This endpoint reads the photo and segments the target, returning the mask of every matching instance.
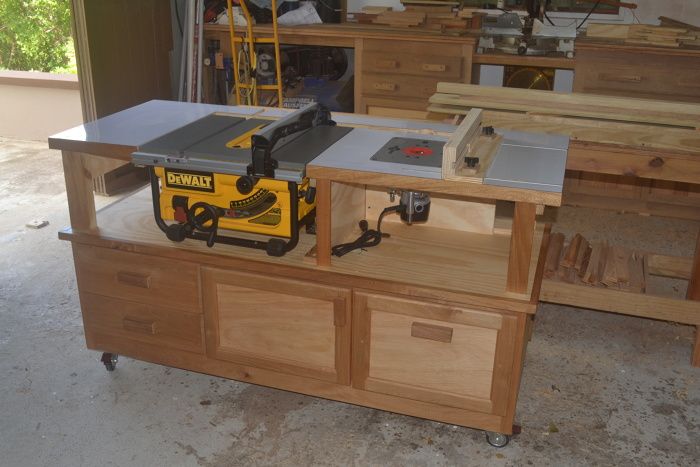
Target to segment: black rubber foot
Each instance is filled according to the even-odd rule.
[[[166,233],[168,239],[174,242],[181,242],[185,240],[186,236],[186,228],[185,224],[172,224],[167,227]]]

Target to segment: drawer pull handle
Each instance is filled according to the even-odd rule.
[[[122,271],[118,271],[117,274],[117,281],[122,284],[137,287],[148,289],[150,288],[150,275],[141,274]]]
[[[608,73],[599,74],[599,79],[602,81],[616,82],[629,83],[641,83],[644,77],[637,75],[620,75]]]
[[[453,329],[449,327],[439,326],[425,323],[413,322],[411,328],[411,336],[413,337],[431,340],[446,343],[451,343],[453,333]]]
[[[446,71],[446,65],[444,64],[436,64],[422,63],[421,67],[423,71],[434,72],[442,72]]]
[[[391,68],[393,69],[398,68],[399,63],[395,60],[385,60],[379,59],[375,61],[375,63],[378,68]]]
[[[394,83],[390,83],[387,82],[383,83],[374,83],[372,87],[376,90],[389,91],[395,91],[396,89],[396,84]]]
[[[123,329],[128,331],[151,335],[155,334],[155,321],[143,321],[126,317],[122,320]]]

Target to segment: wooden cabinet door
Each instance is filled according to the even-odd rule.
[[[349,385],[350,359],[350,328],[351,294],[350,290],[291,279],[257,274],[204,268],[202,274],[206,348],[210,357],[266,369]]]
[[[512,381],[518,323],[518,317],[498,313],[474,310],[459,306],[449,306],[370,293],[355,293],[353,299],[353,386],[360,389],[487,413],[505,415],[512,386],[517,387],[517,381]]]

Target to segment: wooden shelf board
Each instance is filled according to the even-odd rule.
[[[542,301],[628,315],[695,325],[700,325],[700,303],[678,298],[666,297],[648,294],[631,292],[612,289],[567,283],[552,279],[544,279],[542,285],[540,300]]]
[[[488,235],[442,230],[413,229],[404,225],[387,226],[387,231],[396,233],[378,246],[361,252],[353,252],[341,258],[334,258],[330,268],[318,268],[314,260],[306,255],[316,244],[315,236],[306,234],[302,229],[298,246],[281,258],[268,257],[264,251],[220,244],[208,249],[204,242],[188,239],[181,243],[170,242],[156,225],[153,217],[150,188],[146,188],[99,211],[97,215],[99,230],[96,234],[74,233],[69,230],[60,233],[61,238],[77,242],[104,245],[134,250],[126,245],[145,247],[166,248],[172,255],[203,254],[209,255],[215,264],[220,257],[224,261],[228,258],[272,265],[291,266],[312,270],[327,271],[377,281],[389,281],[419,288],[433,288],[446,291],[445,296],[468,293],[520,302],[513,305],[514,310],[524,310],[523,302],[529,304],[535,268],[542,239],[543,225],[538,225],[535,236],[527,294],[517,294],[505,292],[510,235]],[[234,232],[238,236],[246,235]]]

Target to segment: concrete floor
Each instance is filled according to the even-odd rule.
[[[85,350],[70,245],[57,239],[57,231],[69,223],[59,154],[42,144],[0,139],[0,317],[0,462],[2,466],[349,465],[696,465],[700,462],[700,370],[688,366],[694,330],[687,326],[552,305],[541,305],[527,355],[517,415],[524,431],[502,450],[487,446],[482,432],[221,379],[121,358],[116,372],[107,373],[99,362],[99,353]],[[593,235],[630,224],[638,232],[625,240],[641,244],[655,242],[655,249],[677,254],[690,254],[699,223],[663,220],[563,208],[559,212],[559,230],[578,230]],[[51,225],[40,230],[28,230],[24,223],[35,218],[47,219]],[[100,198],[98,206],[111,200]]]

